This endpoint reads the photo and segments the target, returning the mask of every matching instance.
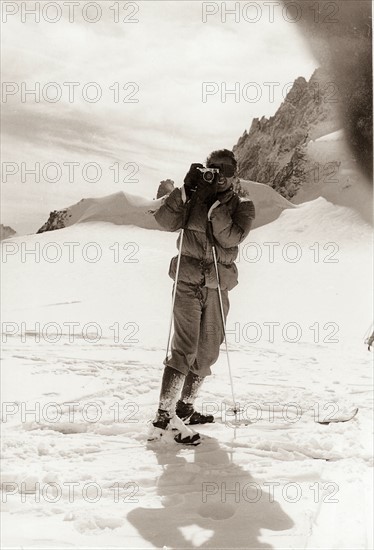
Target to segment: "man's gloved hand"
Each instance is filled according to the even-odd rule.
[[[191,166],[184,179],[184,183],[186,190],[187,191],[194,190],[196,189],[199,182],[202,181],[202,173],[196,168],[203,168],[203,165],[199,163],[192,163]]]
[[[191,191],[196,192],[196,196],[203,202],[209,198],[214,196],[217,192],[217,185],[216,181],[211,183],[207,182],[203,179],[203,173],[198,170],[198,168],[203,168],[203,165],[199,163],[192,163],[190,168],[184,179],[184,183],[187,195],[191,196]]]

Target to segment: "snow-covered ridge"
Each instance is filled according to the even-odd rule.
[[[38,233],[64,228],[79,223],[90,221],[101,221],[113,223],[117,225],[133,225],[144,228],[155,229],[158,225],[153,216],[153,214],[161,204],[161,199],[153,201],[145,199],[142,197],[125,193],[121,191],[104,197],[82,199],[77,203],[62,210],[51,212],[48,220],[38,231]]]
[[[324,135],[314,140],[315,142],[334,141],[341,141],[345,140],[345,134],[343,129],[340,129],[325,135]]]
[[[138,196],[125,193],[121,191],[104,197],[83,199],[76,204],[59,211],[51,212],[48,221],[39,229],[38,233],[64,228],[79,223],[91,221],[101,221],[108,222],[118,225],[132,225],[148,229],[162,229],[155,220],[154,214],[160,206],[163,199],[151,200]],[[267,185],[260,184],[244,180],[240,180],[241,187],[255,204],[256,210],[256,219],[253,227],[258,227],[275,220],[284,209],[296,207]]]

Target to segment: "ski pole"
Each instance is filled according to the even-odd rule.
[[[222,296],[218,268],[217,260],[216,251],[213,238],[213,232],[211,224],[211,221],[208,221],[208,231],[209,237],[211,244],[216,276],[218,287],[217,287],[220,305],[221,315],[224,335],[224,339],[226,351],[229,374],[231,389],[232,396],[234,407],[233,411],[236,417],[238,410],[236,407],[236,402],[234,392],[234,388],[231,367],[226,334],[226,326],[224,314]]]

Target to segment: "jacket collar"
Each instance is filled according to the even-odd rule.
[[[217,193],[216,198],[216,200],[219,200],[221,204],[227,203],[232,197],[234,193],[233,186],[230,187],[230,188],[220,193]]]
[[[206,206],[207,205],[208,209],[217,201],[222,204],[226,203],[231,199],[234,194],[233,187],[231,186],[230,188],[213,196],[210,196],[205,202]]]

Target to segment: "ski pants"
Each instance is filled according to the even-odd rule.
[[[186,375],[191,371],[202,378],[211,374],[211,367],[218,359],[220,346],[224,339],[224,334],[218,290],[199,285],[190,284],[182,281],[178,281],[174,307],[174,332],[171,344],[171,352],[164,362],[165,366],[169,366]],[[225,323],[229,309],[228,290],[221,290]]]

